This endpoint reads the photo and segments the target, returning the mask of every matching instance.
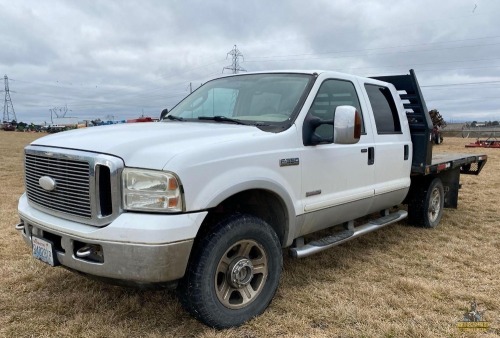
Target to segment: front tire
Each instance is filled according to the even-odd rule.
[[[226,328],[240,325],[246,321],[261,314],[269,305],[277,289],[282,268],[282,254],[280,242],[274,230],[264,221],[256,217],[245,215],[235,215],[218,223],[206,236],[195,243],[191,259],[185,276],[179,285],[179,293],[181,302],[187,311],[204,323],[215,328]]]

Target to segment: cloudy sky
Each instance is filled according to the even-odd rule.
[[[225,57],[235,44],[244,56],[240,66],[249,71],[284,69],[319,69],[334,70],[364,76],[371,76],[407,73],[410,68],[415,69],[429,109],[437,108],[448,121],[500,120],[500,0],[400,0],[396,1],[378,0],[308,0],[266,1],[174,0],[110,1],[0,0],[0,70],[9,77],[11,96],[18,121],[50,123],[50,109],[68,106],[66,115],[86,119],[124,119],[141,116],[158,116],[162,108],[170,108],[189,93],[190,82],[193,87],[222,73],[223,68],[232,62]]]

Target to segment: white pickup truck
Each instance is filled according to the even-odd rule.
[[[26,193],[21,196],[18,208],[21,221],[16,226],[35,257],[53,266],[61,265],[71,270],[114,282],[148,284],[172,282],[177,285],[181,302],[192,315],[208,325],[218,328],[236,326],[263,312],[271,301],[278,286],[282,267],[282,248],[290,248],[291,256],[299,258],[324,250],[407,217],[411,224],[433,228],[439,223],[444,207],[457,207],[460,174],[479,174],[487,159],[486,155],[450,154],[432,157],[432,125],[413,70],[407,75],[367,78],[332,72],[264,72],[223,77],[207,82],[169,111],[164,111],[159,122],[96,127],[60,133],[38,139],[25,148]],[[311,234],[329,228],[330,232],[322,238],[311,238]]]

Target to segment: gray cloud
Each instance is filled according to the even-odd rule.
[[[246,58],[241,64],[248,71],[278,69],[327,69],[367,76],[405,73],[411,68],[415,68],[429,108],[438,108],[447,119],[464,120],[482,119],[500,120],[500,81],[500,58],[500,31],[497,18],[500,13],[500,2],[490,0],[464,1],[355,1],[246,1],[115,1],[34,1],[23,0],[12,2],[0,0],[0,67],[9,77],[14,105],[19,120],[41,122],[50,120],[49,108],[67,104],[71,114],[80,118],[104,118],[110,114],[121,119],[135,117],[142,114],[157,116],[164,107],[171,107],[187,94],[190,81],[196,87],[202,82],[221,73],[223,67],[230,64],[225,55],[235,43]]]

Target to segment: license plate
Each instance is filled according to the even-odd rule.
[[[33,257],[34,257],[52,266],[55,266],[55,256],[53,248],[53,243],[47,240],[32,236],[33,253]]]

